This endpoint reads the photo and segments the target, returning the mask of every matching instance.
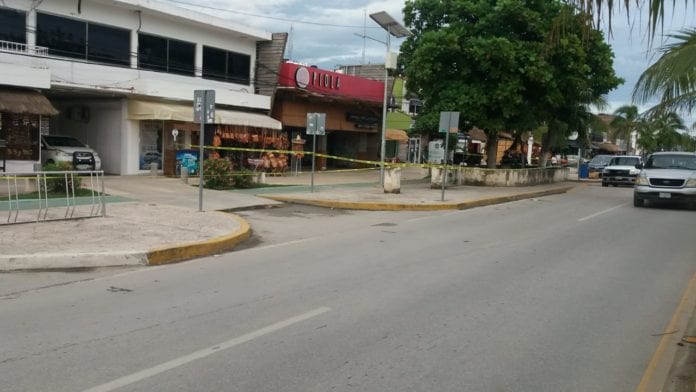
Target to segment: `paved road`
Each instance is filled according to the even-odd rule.
[[[99,271],[79,282],[41,288],[6,291],[0,299],[0,383],[3,391],[178,391],[633,391],[639,380],[691,276],[696,272],[696,244],[693,240],[694,211],[668,208],[634,209],[630,204],[631,189],[582,186],[567,194],[457,212],[439,213],[363,213],[326,211],[293,207],[244,213],[260,236],[257,247],[177,265],[122,271]],[[32,280],[28,275],[4,274],[1,281]]]

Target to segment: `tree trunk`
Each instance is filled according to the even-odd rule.
[[[496,133],[491,135],[487,135],[486,149],[487,153],[487,168],[496,168],[497,156],[497,145],[498,139]]]
[[[539,160],[539,166],[541,167],[545,167],[550,149],[549,145],[550,143],[550,134],[551,133],[547,132],[542,136],[542,141]]]

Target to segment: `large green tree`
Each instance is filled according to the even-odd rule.
[[[550,132],[570,132],[580,122],[582,105],[588,104],[620,83],[612,70],[612,52],[604,42],[601,33],[595,30],[587,35],[584,17],[559,0],[407,0],[404,10],[404,21],[414,34],[401,46],[409,90],[417,92],[427,103],[415,126],[422,132],[436,132],[440,111],[460,111],[462,120],[483,130],[488,136],[488,166],[494,168],[496,155],[496,136],[500,131],[530,131],[547,122]],[[554,24],[561,16],[567,21],[563,33],[555,36]]]

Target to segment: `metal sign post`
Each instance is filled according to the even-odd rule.
[[[307,126],[306,130],[308,135],[313,135],[312,158],[311,181],[311,192],[314,193],[314,177],[315,169],[316,147],[316,135],[325,135],[325,131],[326,113],[307,113]]]
[[[203,189],[204,179],[203,172],[204,150],[204,136],[205,124],[213,124],[215,120],[215,90],[194,90],[194,97],[193,105],[194,113],[194,122],[200,123],[199,146],[199,212],[203,212]]]
[[[459,112],[440,112],[439,132],[444,134],[445,140],[444,163],[444,167],[441,180],[442,188],[441,202],[445,200],[445,191],[447,179],[448,157],[449,159],[448,148],[449,133],[458,133]]]

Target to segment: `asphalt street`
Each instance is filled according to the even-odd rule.
[[[582,185],[565,194],[455,212],[380,213],[327,210],[293,206],[243,213],[257,235],[247,248],[214,257],[160,267],[91,271],[75,277],[21,273],[0,275],[0,383],[3,391],[462,391],[634,391],[696,267],[696,243],[692,240],[695,211],[672,207],[635,209],[631,203],[631,189]]]

